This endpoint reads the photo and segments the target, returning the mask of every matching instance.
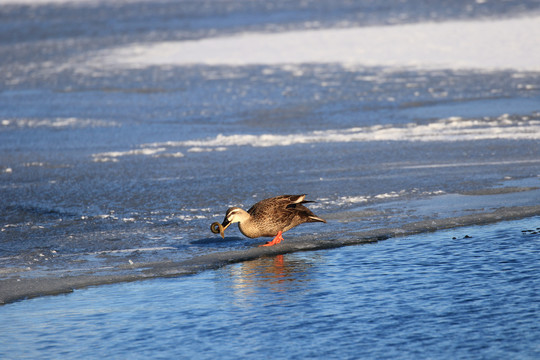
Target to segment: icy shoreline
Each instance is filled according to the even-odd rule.
[[[406,224],[396,228],[382,228],[351,233],[347,239],[337,239],[330,233],[326,233],[316,239],[312,236],[302,236],[274,247],[254,247],[247,250],[228,251],[208,254],[177,262],[171,261],[125,265],[103,275],[83,275],[58,277],[16,278],[1,280],[0,305],[36,297],[69,293],[86,287],[164,277],[175,277],[193,274],[207,270],[216,269],[226,265],[265,257],[304,251],[312,251],[372,243],[392,238],[432,232],[469,226],[485,225],[526,218],[540,216],[540,205],[534,206],[501,207],[491,212],[485,212],[462,216],[425,220]]]

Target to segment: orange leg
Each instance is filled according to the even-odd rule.
[[[275,236],[273,240],[266,243],[267,244],[259,245],[262,246],[272,246],[278,244],[283,240],[284,240],[282,236],[282,231],[279,231],[277,235]]]

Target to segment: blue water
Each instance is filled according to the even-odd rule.
[[[2,326],[0,359],[68,358],[73,359],[102,358],[127,358],[236,359],[240,358],[317,359],[388,358],[423,359],[539,359],[540,352],[540,235],[531,231],[540,226],[540,217],[523,220],[444,231],[388,240],[374,244],[323,251],[291,254],[236,264],[191,276],[95,287],[60,296],[37,298],[0,307]]]
[[[206,143],[220,137],[266,136],[299,140],[316,132],[326,134],[347,129],[381,127],[395,130],[432,124],[438,132],[447,117],[480,122],[487,133],[512,133],[519,125],[533,133],[540,118],[540,72],[404,68],[314,63],[294,65],[208,66],[203,63],[186,66],[174,65],[131,68],[99,61],[118,48],[243,34],[382,25],[525,16],[540,9],[538,0],[494,2],[459,0],[446,3],[411,0],[357,1],[342,0],[160,1],[79,2],[0,5],[0,257],[0,304],[7,295],[1,281],[39,277],[47,280],[64,275],[89,275],[131,271],[135,275],[148,264],[178,261],[229,250],[245,250],[268,239],[246,241],[235,226],[228,231],[226,242],[209,231],[210,223],[222,220],[228,206],[250,207],[259,200],[281,194],[308,194],[315,212],[329,223],[301,226],[286,234],[286,239],[352,238],[357,231],[401,226],[412,222],[494,210],[502,206],[536,206],[535,193],[518,192],[505,196],[504,201],[454,196],[472,191],[504,187],[507,182],[531,179],[530,187],[540,187],[540,141],[534,138],[472,140],[464,130],[478,130],[467,124],[462,132],[456,119],[445,125],[443,133],[459,132],[448,141],[418,141],[399,136],[400,141],[349,141],[346,135],[343,141],[281,144],[260,147],[240,141],[215,146],[189,145],[185,142]],[[457,199],[460,208],[446,206],[448,199]],[[425,202],[442,204],[436,212]]]

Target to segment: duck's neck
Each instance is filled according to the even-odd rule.
[[[250,238],[255,238],[260,236],[260,232],[258,227],[256,226],[251,217],[247,212],[245,212],[245,216],[240,220],[238,225],[240,230],[242,234]]]

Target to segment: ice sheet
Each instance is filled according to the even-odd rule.
[[[111,52],[101,52],[96,60],[119,67],[140,68],[156,65],[182,65],[199,64],[232,66],[262,64],[271,65],[313,63],[338,63],[347,65],[388,66],[438,68],[516,69],[526,71],[540,71],[540,15],[528,17],[483,21],[451,21],[439,23],[423,23],[389,26],[294,31],[277,33],[243,33],[232,36],[208,38],[197,41],[175,41],[147,44],[134,44],[116,49]]]

